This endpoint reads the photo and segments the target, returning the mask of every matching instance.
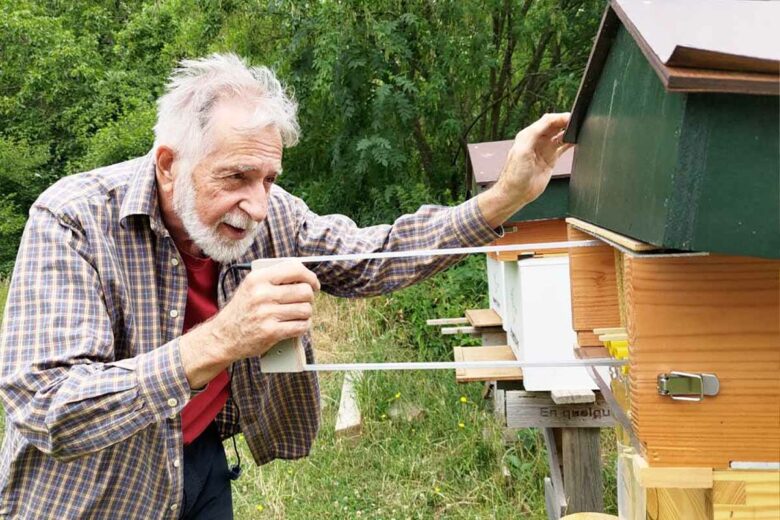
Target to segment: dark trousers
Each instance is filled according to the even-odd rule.
[[[228,520],[233,519],[231,485],[225,452],[216,427],[213,422],[194,442],[184,448],[184,505],[181,518],[187,520]]]

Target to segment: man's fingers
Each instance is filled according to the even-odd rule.
[[[309,303],[294,303],[274,306],[273,314],[279,322],[295,321],[300,320],[306,320],[312,318],[313,306]]]
[[[284,339],[296,337],[303,335],[311,328],[311,319],[307,319],[305,320],[292,320],[279,323],[277,327],[277,335],[280,341]]]
[[[554,135],[565,129],[568,124],[570,117],[570,113],[549,113],[544,115],[521,132],[529,134],[535,139],[548,135]]]
[[[572,143],[562,143],[557,149],[556,153],[558,157],[562,156],[565,152],[572,148],[575,145]]]
[[[271,296],[273,301],[280,304],[285,304],[305,302],[313,302],[315,291],[309,283],[294,283],[296,284],[277,285],[272,287],[272,291]]]
[[[320,284],[315,274],[304,266],[300,261],[294,261],[292,260],[283,262],[268,268],[265,273],[269,282],[275,285],[279,285],[301,283],[306,283],[310,285],[314,291],[320,290]]]
[[[562,130],[558,132],[552,137],[551,141],[554,145],[559,146],[563,144],[563,137],[566,131]]]

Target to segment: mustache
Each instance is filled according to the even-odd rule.
[[[220,219],[220,223],[225,223],[229,225],[243,230],[254,231],[257,227],[259,223],[252,219],[245,213],[239,210],[235,210],[226,214]]]

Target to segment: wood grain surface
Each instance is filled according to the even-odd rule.
[[[471,309],[466,311],[466,317],[469,323],[475,328],[498,327],[502,327],[502,318],[492,309]]]
[[[619,312],[617,283],[613,248],[607,245],[584,248],[573,248],[569,251],[573,327],[578,334],[578,346],[603,346],[602,342],[593,334],[593,330],[599,328],[620,328],[621,324]],[[585,240],[593,238],[570,224],[567,228],[568,240]]]
[[[505,344],[501,346],[469,347],[454,347],[454,360],[463,362],[474,361],[515,361],[516,358],[511,348]],[[511,368],[464,368],[456,369],[456,381],[460,383],[481,381],[522,380],[522,368]]]
[[[491,245],[504,245],[534,243],[559,242],[567,240],[565,219],[550,219],[548,220],[538,220],[522,222],[509,222],[505,224],[505,235],[495,240]],[[491,257],[503,261],[516,260],[521,252],[490,253]],[[568,248],[552,249],[542,251],[546,254],[567,252]],[[533,248],[528,250],[533,253]]]
[[[631,415],[636,434],[646,447],[645,458],[650,466],[704,466],[727,469],[730,461],[778,461],[780,457],[780,301],[780,261],[713,255],[704,257],[650,259],[625,257],[624,266],[630,357]],[[682,402],[658,395],[656,385],[657,374],[672,371],[716,374],[720,381],[720,393],[701,402]]]

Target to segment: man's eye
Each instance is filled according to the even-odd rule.
[[[271,184],[275,183],[276,179],[276,177],[274,176],[268,176],[270,177],[266,177],[265,181],[270,184]]]
[[[244,174],[240,172],[236,172],[238,173],[233,173],[227,176],[228,179],[233,180],[243,180],[244,178]]]

